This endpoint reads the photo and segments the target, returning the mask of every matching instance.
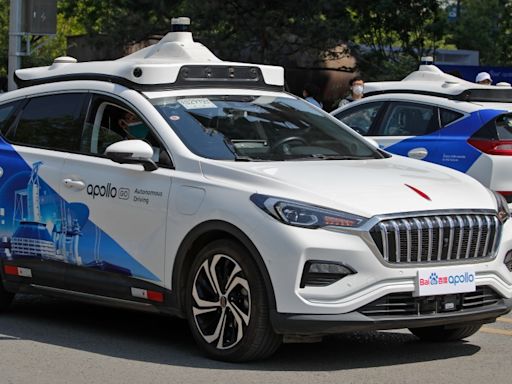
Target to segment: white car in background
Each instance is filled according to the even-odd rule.
[[[196,342],[209,357],[229,361],[243,361],[270,356],[282,342],[318,340],[324,335],[358,330],[408,328],[423,340],[458,340],[474,334],[483,323],[491,322],[512,309],[512,222],[505,199],[459,171],[382,152],[323,111],[284,91],[283,68],[221,61],[185,31],[190,21],[177,19],[174,30],[155,45],[113,62],[76,63],[72,58],[60,58],[50,66],[16,71],[19,90],[0,95],[0,310],[7,307],[17,292],[44,294],[186,317]]]
[[[512,87],[489,86],[472,83],[444,73],[433,65],[421,65],[418,71],[412,73],[401,81],[369,82],[365,84],[365,97],[359,101],[348,104],[331,112],[331,114],[361,134],[375,140],[379,146],[389,152],[442,165],[470,175],[492,190],[499,191],[511,204],[512,200],[512,107]]]

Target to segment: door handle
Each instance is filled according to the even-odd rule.
[[[86,185],[83,181],[79,180],[75,180],[67,178],[62,180],[63,184],[68,188],[72,188],[74,189],[81,190],[85,188],[87,186]]]
[[[429,153],[427,149],[425,148],[415,148],[411,150],[410,150],[407,155],[411,158],[418,159],[420,160],[425,158],[428,154]]]

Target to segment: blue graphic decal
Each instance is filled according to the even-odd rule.
[[[83,203],[68,203],[46,183],[39,176],[39,169],[44,166],[44,162],[36,162],[30,167],[15,151],[12,146],[0,138],[0,258],[11,260],[21,257],[31,257],[57,261],[142,278],[153,281],[160,281],[157,277],[131,256],[107,234],[89,220],[89,208]]]
[[[498,115],[507,111],[489,109],[473,112],[468,116],[440,130],[427,135],[418,136],[409,138],[384,148],[390,152],[406,156],[411,149],[422,147],[426,148],[429,153],[423,160],[449,167],[465,173],[481,155],[481,152],[469,144],[467,140],[487,122]]]

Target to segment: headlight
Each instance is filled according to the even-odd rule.
[[[498,218],[502,224],[503,223],[506,222],[511,215],[511,213],[507,202],[504,196],[497,192],[493,191],[492,191],[497,201],[498,214]]]
[[[362,224],[366,219],[362,217],[340,211],[332,210],[296,201],[257,194],[253,194],[250,199],[260,208],[270,215],[282,222],[289,225],[307,228],[317,228],[330,226],[333,227],[356,227]]]

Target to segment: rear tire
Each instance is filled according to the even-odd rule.
[[[282,338],[273,331],[269,319],[269,307],[266,290],[257,266],[248,251],[238,243],[230,240],[218,240],[207,245],[200,251],[191,267],[187,283],[185,304],[188,321],[196,343],[205,354],[213,359],[234,362],[262,359],[273,354],[282,342]]]
[[[6,291],[5,290],[3,286],[1,280],[0,283],[0,312],[2,312],[7,309],[10,305],[14,297],[14,294]]]
[[[454,327],[446,328],[443,326],[439,326],[416,328],[409,328],[410,332],[423,341],[440,342],[458,341],[466,338],[474,334],[482,327],[481,323],[476,325],[469,325]]]

